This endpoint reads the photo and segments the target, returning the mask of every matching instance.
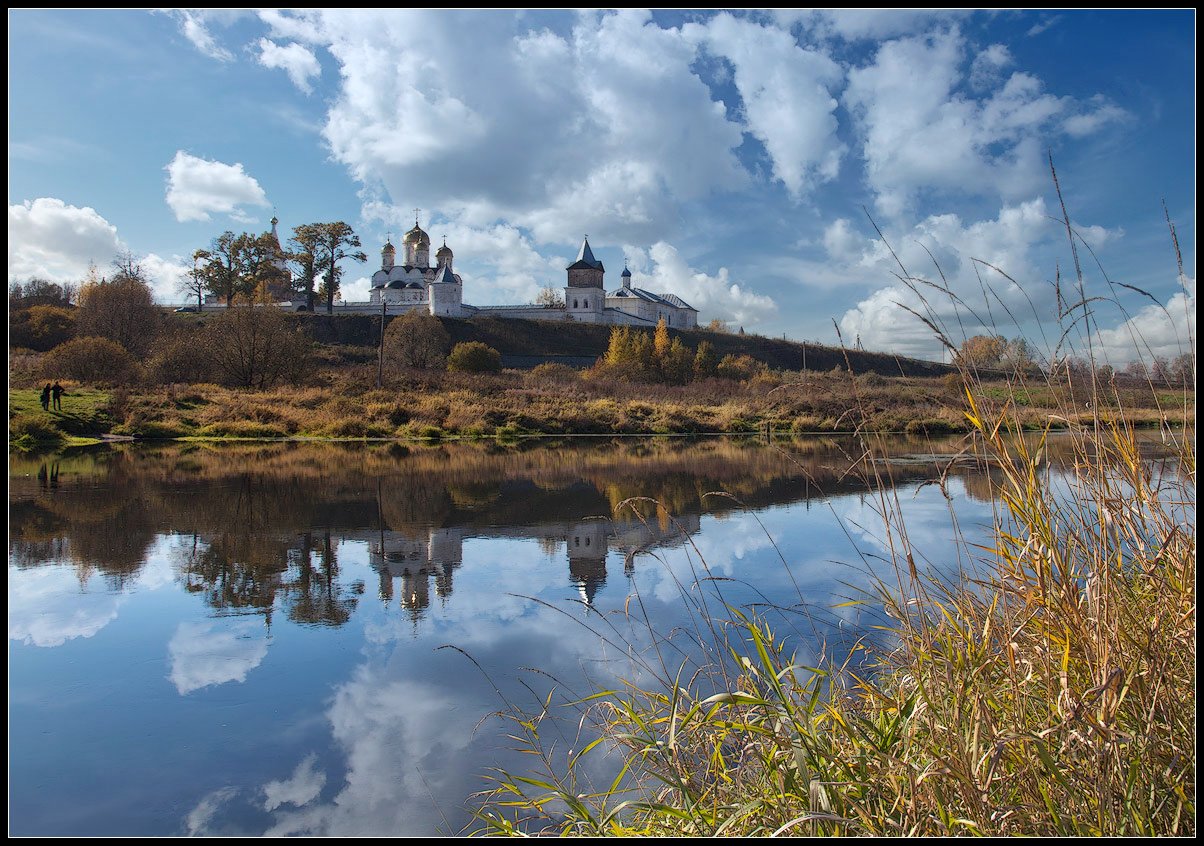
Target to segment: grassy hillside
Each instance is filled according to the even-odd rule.
[[[954,370],[948,365],[891,355],[808,344],[770,338],[697,329],[683,332],[670,329],[671,336],[680,337],[687,347],[694,349],[704,340],[712,343],[719,358],[729,355],[748,355],[777,370],[801,370],[822,371],[851,367],[854,373],[877,373],[887,376],[939,376]],[[480,317],[467,320],[441,319],[453,342],[481,341],[507,356],[583,356],[596,359],[606,351],[610,334],[610,326],[575,323],[558,323],[489,317]],[[376,347],[380,334],[379,316],[365,314],[345,315],[305,314],[290,314],[317,343],[347,347]],[[170,315],[175,319],[202,323],[205,318],[193,315]]]

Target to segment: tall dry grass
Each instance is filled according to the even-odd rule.
[[[1058,387],[1020,373],[1002,396],[971,369],[961,372],[967,456],[989,466],[995,518],[989,541],[975,542],[959,529],[951,506],[950,552],[961,564],[959,578],[930,576],[914,563],[939,552],[913,548],[901,496],[869,437],[854,470],[874,479],[890,566],[869,594],[853,601],[882,615],[878,632],[818,666],[801,666],[766,612],[699,600],[710,575],[699,561],[699,590],[682,590],[695,616],[691,636],[704,660],[676,659],[669,634],[654,634],[653,651],[631,655],[630,683],[585,694],[560,707],[548,698],[530,708],[507,702],[513,740],[533,763],[528,772],[498,771],[480,802],[478,835],[550,834],[592,836],[844,835],[863,836],[1194,836],[1196,829],[1196,566],[1194,389],[1181,391],[1185,428],[1163,426],[1155,443],[1139,438],[1124,396],[1089,379],[1086,412],[1078,394],[1050,413],[1039,437],[1025,436],[1019,392]],[[1064,426],[1075,458],[1072,472],[1052,472],[1044,453],[1051,431]],[[1061,316],[1092,350],[1093,308],[1084,297]],[[917,314],[951,347],[956,335],[931,307]],[[1057,346],[1070,345],[1074,332],[1058,330]],[[565,710],[578,731],[564,734]],[[639,619],[638,596],[629,614]]]

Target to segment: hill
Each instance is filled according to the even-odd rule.
[[[490,317],[479,317],[466,320],[440,318],[454,343],[480,341],[502,353],[504,366],[527,369],[548,361],[558,361],[576,367],[587,367],[607,350],[611,326],[579,323],[559,323]],[[729,355],[747,355],[775,369],[824,371],[851,368],[854,373],[877,373],[884,376],[939,376],[954,370],[950,365],[893,355],[748,335],[695,329],[686,331],[670,330],[671,336],[678,337],[693,351],[704,339],[712,344],[719,358]],[[315,340],[321,343],[375,348],[380,334],[379,317],[371,315],[328,315],[318,313],[292,315]]]

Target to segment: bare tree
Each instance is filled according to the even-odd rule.
[[[565,303],[560,289],[552,287],[544,287],[540,291],[535,300],[535,304],[550,308],[565,308]]]
[[[218,379],[224,384],[241,387],[268,388],[281,381],[297,381],[307,369],[311,343],[286,313],[266,302],[246,302],[246,307],[227,309],[208,324],[204,334],[204,348]]]

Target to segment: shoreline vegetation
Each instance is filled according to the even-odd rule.
[[[10,448],[27,450],[113,439],[287,439],[432,441],[541,436],[768,434],[780,436],[866,432],[942,435],[971,431],[959,377],[887,377],[875,373],[758,371],[748,379],[705,379],[685,385],[662,385],[593,378],[562,365],[542,365],[532,370],[489,373],[415,372],[390,377],[385,388],[375,389],[369,367],[322,374],[321,384],[258,390],[206,384],[174,384],[139,387],[88,386],[66,379],[62,412],[40,410],[37,387],[9,388]],[[1180,427],[1194,425],[1194,394],[1133,382],[1123,387],[1044,382],[1022,379],[984,381],[976,385],[973,399],[987,408],[1009,409],[1014,423],[1027,431],[1075,427],[1123,418],[1127,426]]]

